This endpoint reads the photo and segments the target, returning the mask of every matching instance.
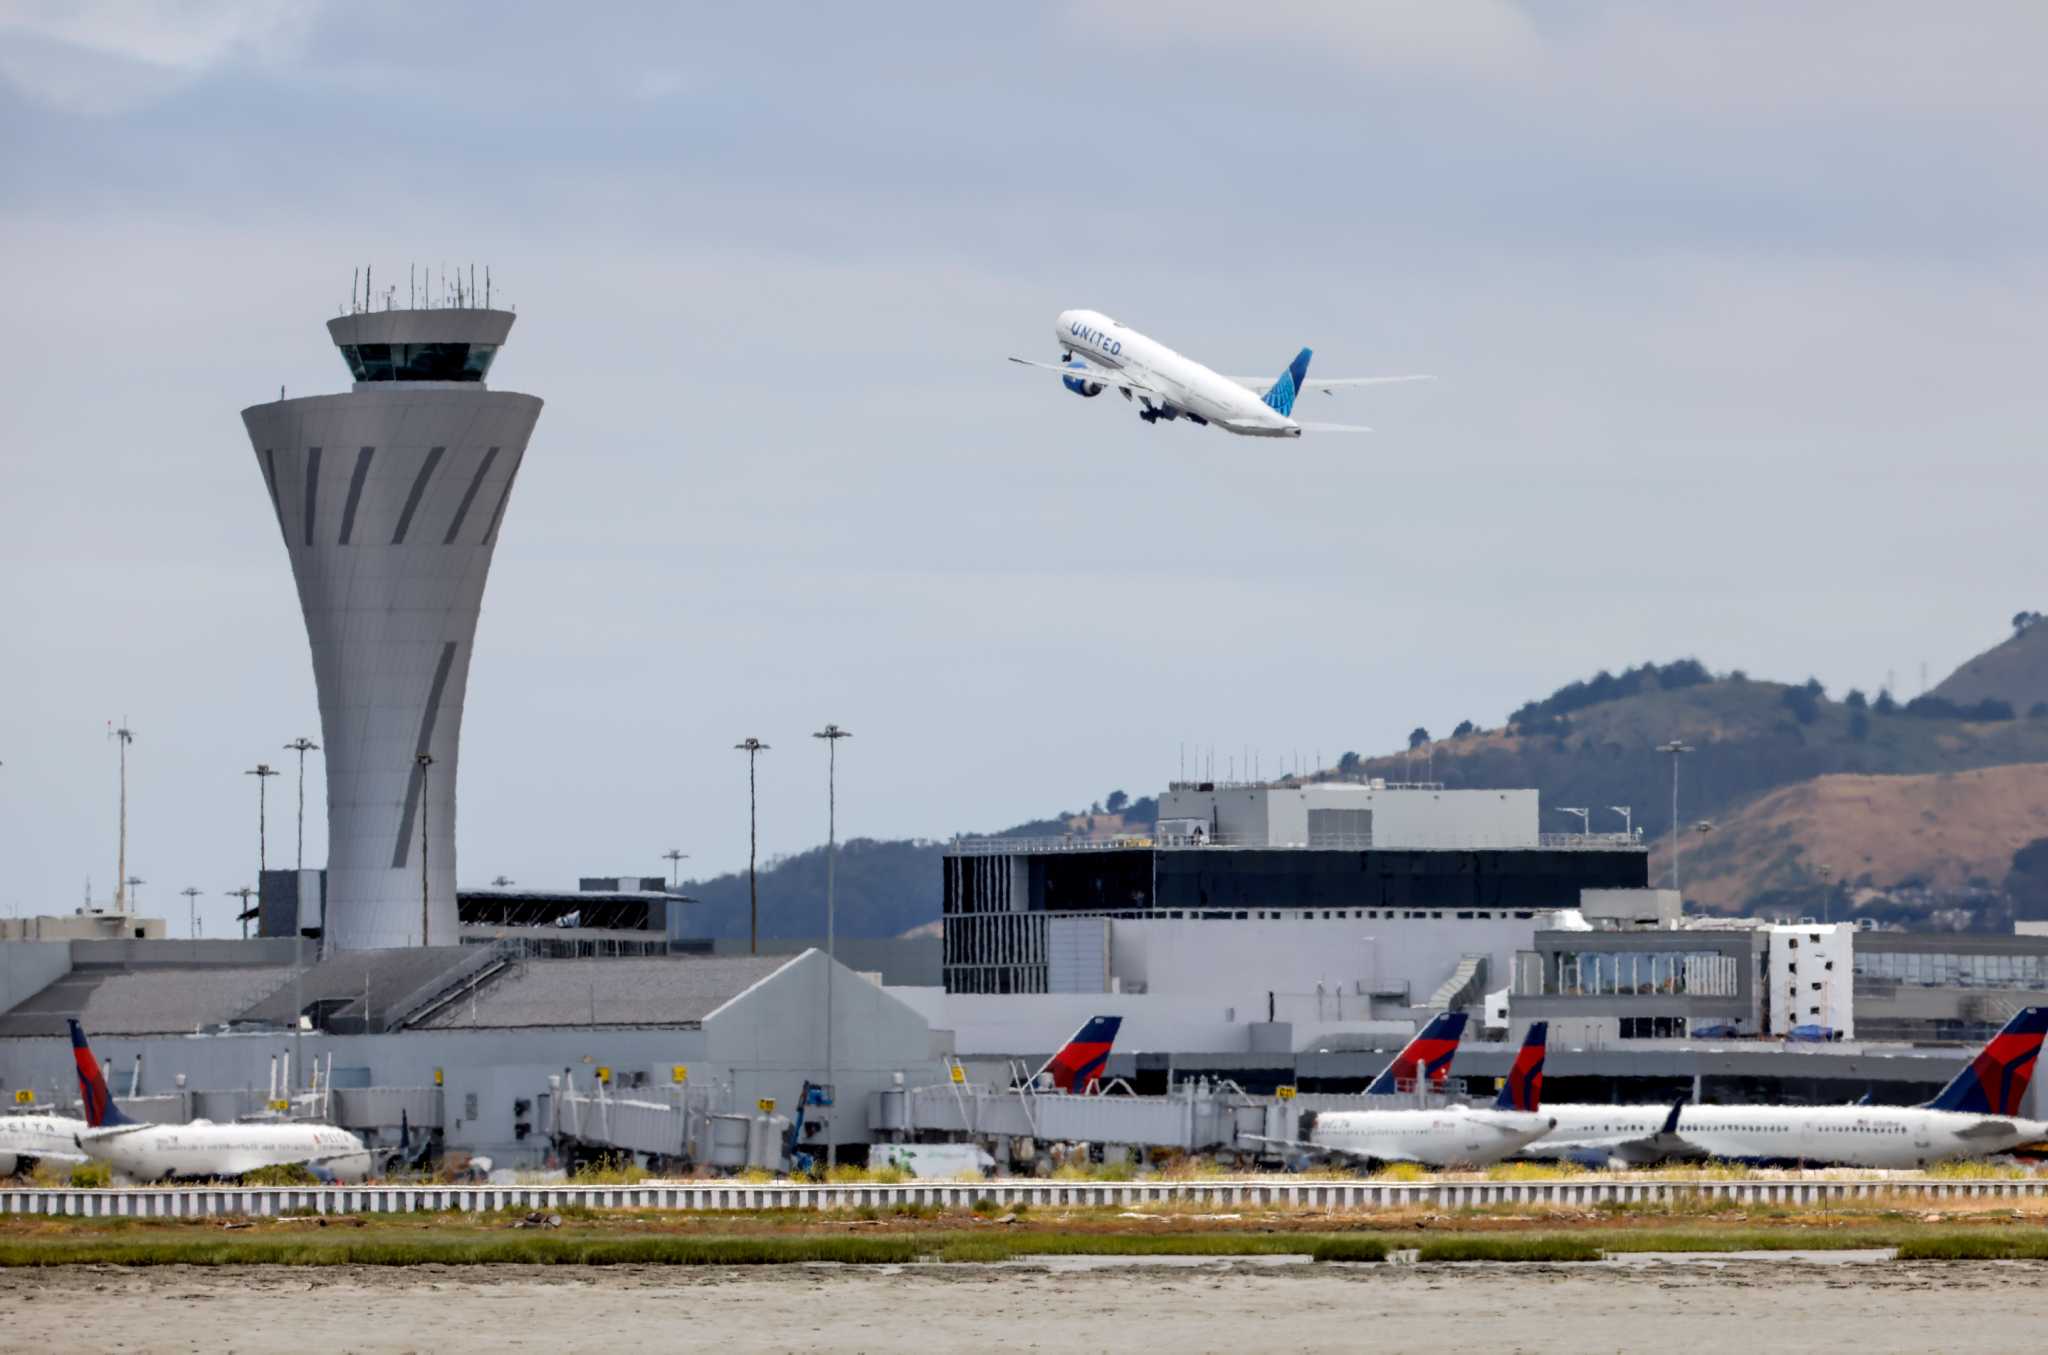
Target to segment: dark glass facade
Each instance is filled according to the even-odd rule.
[[[497,345],[457,343],[341,345],[341,350],[356,382],[399,381],[482,382],[495,355]]]
[[[1279,908],[1555,909],[1578,907],[1580,890],[1647,888],[1647,853],[1635,850],[1395,850],[1207,849],[1162,851],[1133,849],[955,858],[959,869],[947,871],[944,911],[1099,912],[1178,910],[1203,912]],[[1023,888],[1022,898],[977,888],[977,875],[996,872]]]

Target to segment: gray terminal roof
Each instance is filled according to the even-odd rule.
[[[438,992],[463,981],[465,971],[488,963],[494,954],[489,948],[457,945],[339,952],[308,968],[297,983],[286,982],[236,1014],[238,1020],[289,1027],[297,1011],[331,1003],[328,1019],[366,1021],[370,1028],[379,1029],[402,1018]]]
[[[794,960],[786,955],[757,957],[658,957],[520,960],[480,982],[474,993],[461,992],[413,1024],[438,1029],[585,1026],[694,1026],[726,1002]]]
[[[291,966],[177,966],[129,969],[82,967],[72,971],[0,1016],[0,1038],[67,1035],[66,1017],[77,1017],[89,1035],[176,1034],[217,1027],[288,982]]]

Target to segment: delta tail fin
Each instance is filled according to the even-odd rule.
[[[114,1101],[101,1068],[91,1051],[85,1034],[76,1019],[69,1019],[68,1024],[87,1125],[92,1128],[124,1126],[136,1123],[122,1111]]]
[[[1304,347],[1263,396],[1265,404],[1284,416],[1290,416],[1308,369],[1312,356],[1312,350]]]
[[[1100,1081],[1121,1023],[1121,1016],[1093,1016],[1040,1070],[1041,1074],[1050,1074],[1054,1085],[1062,1091],[1081,1093],[1092,1091]]]
[[[1370,1095],[1395,1095],[1400,1079],[1416,1078],[1418,1063],[1431,1087],[1440,1087],[1445,1080],[1467,1022],[1467,1015],[1459,1012],[1444,1012],[1434,1016],[1365,1090]]]
[[[1532,1024],[1495,1102],[1495,1109],[1529,1112],[1540,1110],[1547,1037],[1547,1021],[1537,1021]]]
[[[2018,1117],[2048,1028],[2048,1007],[2035,1006],[2020,1010],[1925,1108],[1930,1109]]]

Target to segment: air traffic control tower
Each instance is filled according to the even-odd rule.
[[[457,943],[455,835],[459,740],[465,687],[486,579],[511,490],[543,404],[536,396],[489,390],[484,379],[515,318],[510,312],[457,305],[449,308],[359,311],[326,322],[355,380],[351,392],[282,400],[245,409],[242,415],[288,550],[310,642],[324,738],[329,838],[324,934],[327,951]]]

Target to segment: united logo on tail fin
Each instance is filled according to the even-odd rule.
[[[1290,415],[1307,372],[1312,355],[1312,349],[1303,348],[1286,370],[1282,372],[1265,394],[1263,402],[1283,416]]]
[[[1926,1107],[1932,1109],[2018,1117],[2048,1027],[2048,1007],[2028,1007],[2016,1014]]]
[[[114,1102],[101,1069],[93,1055],[84,1032],[76,1018],[68,1022],[87,1126],[94,1128],[125,1125],[134,1123]]]
[[[1514,1063],[1500,1090],[1496,1103],[1496,1109],[1532,1112],[1540,1111],[1547,1036],[1547,1021],[1537,1021],[1531,1025]]]
[[[1090,1019],[1041,1069],[1041,1073],[1050,1074],[1054,1085],[1061,1090],[1071,1092],[1088,1092],[1099,1083],[1121,1022],[1121,1016],[1097,1016]]]
[[[1465,1013],[1446,1012],[1437,1014],[1397,1055],[1394,1060],[1367,1088],[1367,1095],[1389,1095],[1397,1092],[1399,1080],[1415,1078],[1418,1063],[1424,1066],[1424,1075],[1432,1087],[1440,1087],[1445,1080],[1467,1022]]]

